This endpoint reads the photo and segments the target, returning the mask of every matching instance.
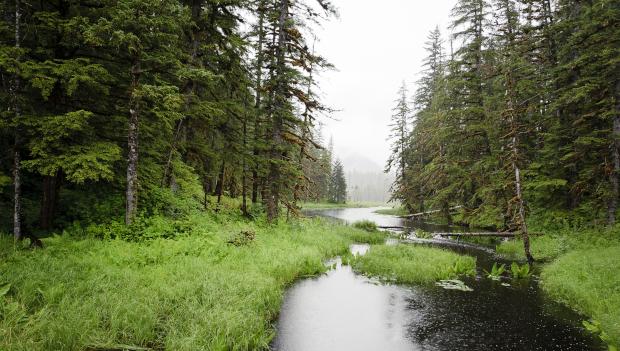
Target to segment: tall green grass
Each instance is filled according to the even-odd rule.
[[[616,245],[605,248],[588,249],[576,250],[562,256],[552,263],[544,267],[541,276],[543,288],[549,295],[601,323],[601,327],[610,337],[615,346],[620,346],[620,245]]]
[[[455,278],[461,275],[475,275],[476,259],[469,256],[464,256],[442,249],[406,244],[400,244],[392,246],[372,246],[367,254],[354,258],[350,262],[354,270],[377,278],[404,283],[431,283],[439,280]]]
[[[240,221],[236,218],[195,215],[186,220],[191,232],[172,238],[158,238],[137,242],[117,239],[107,240],[74,237],[70,234],[44,239],[45,249],[32,251],[15,248],[11,238],[5,237],[0,240],[0,286],[8,282],[11,287],[7,295],[0,298],[0,350],[82,350],[90,348],[121,349],[126,346],[145,347],[163,350],[243,350],[266,349],[274,335],[273,322],[277,316],[285,289],[298,278],[317,274],[326,270],[322,260],[347,251],[349,244],[365,240],[373,242],[376,238],[355,228],[340,226],[317,219],[270,226]],[[243,247],[226,243],[243,229],[256,232],[256,238]]]

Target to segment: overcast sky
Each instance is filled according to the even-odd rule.
[[[338,67],[336,71],[323,73],[318,82],[322,92],[323,101],[331,107],[340,110],[332,115],[337,121],[325,120],[324,134],[326,138],[333,136],[336,155],[341,158],[366,157],[383,167],[389,154],[389,144],[386,140],[389,134],[389,122],[397,91],[404,79],[412,91],[425,54],[424,44],[430,31],[438,24],[446,38],[450,11],[457,0],[383,0],[379,1],[361,0],[332,0],[339,10],[340,18],[330,20],[317,34],[321,41],[316,44],[317,51]]]

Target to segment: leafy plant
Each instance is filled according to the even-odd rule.
[[[506,268],[505,264],[502,264],[498,266],[497,263],[494,263],[490,272],[486,271],[484,272],[486,273],[488,278],[493,279],[491,280],[499,281],[506,270]]]
[[[527,264],[521,265],[521,266],[515,262],[513,262],[511,266],[511,273],[513,277],[513,278],[517,279],[528,278],[531,274],[530,270],[530,266]]]
[[[5,283],[1,285],[0,286],[0,298],[3,298],[9,291],[11,287],[11,284],[9,283]]]
[[[436,285],[448,290],[456,290],[469,292],[474,290],[473,289],[467,286],[464,282],[460,280],[453,279],[451,280],[442,280],[436,283]]]
[[[603,330],[599,321],[595,320],[590,321],[584,320],[582,323],[587,330],[592,333],[596,335],[604,342],[608,345],[608,351],[618,351],[618,348],[612,344],[612,340],[610,336]]]

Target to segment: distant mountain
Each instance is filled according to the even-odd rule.
[[[355,153],[351,153],[344,156],[341,160],[344,166],[347,182],[347,188],[349,200],[355,202],[388,202],[390,195],[390,188],[394,178],[392,174],[384,174],[383,167],[372,160],[362,155]]]

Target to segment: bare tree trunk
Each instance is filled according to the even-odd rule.
[[[242,205],[241,209],[244,216],[248,216],[247,205],[247,172],[248,170],[246,157],[247,153],[247,114],[245,114],[243,120],[243,143],[242,166]]]
[[[128,156],[127,177],[126,200],[126,216],[125,221],[127,225],[131,224],[137,212],[137,200],[138,196],[137,189],[138,146],[139,124],[139,100],[136,95],[136,91],[139,87],[140,71],[140,61],[139,57],[135,57],[131,70],[131,80],[129,110],[130,113],[128,127]]]
[[[21,215],[22,211],[21,168],[21,144],[19,127],[17,126],[15,130],[14,149],[14,167],[13,171],[14,193],[14,203],[13,234],[16,241],[22,239],[22,228]],[[20,71],[18,67],[14,77],[12,96],[14,106],[14,114],[17,125],[21,114],[19,102],[19,91],[21,87]],[[15,0],[15,48],[20,51],[21,43],[21,0]],[[21,56],[18,52],[18,62]]]
[[[611,194],[608,206],[608,225],[611,226],[615,224],[616,220],[616,215],[618,203],[618,199],[620,195],[619,177],[620,175],[620,79],[616,84],[616,115],[613,120],[612,141],[612,150],[613,170],[610,174]]]

